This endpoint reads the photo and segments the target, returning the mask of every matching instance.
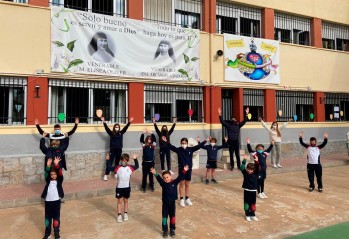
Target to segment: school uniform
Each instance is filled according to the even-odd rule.
[[[226,143],[222,144],[224,145],[215,145],[213,146],[209,145],[205,145],[202,147],[201,148],[206,150],[207,152],[207,161],[206,168],[213,168],[213,169],[217,168],[217,160],[218,150],[222,149],[223,148],[228,148],[228,144]]]
[[[134,159],[135,165],[131,165],[123,166],[119,165],[115,168],[114,172],[117,176],[117,180],[118,179],[115,191],[116,191],[116,198],[129,198],[131,189],[130,184],[130,178],[132,173],[139,168],[139,164],[137,159]]]
[[[176,123],[174,123],[166,135],[166,132],[162,131],[159,130],[156,123],[154,123],[154,127],[157,134],[159,138],[160,154],[161,170],[164,170],[165,168],[164,163],[166,157],[167,169],[170,170],[171,170],[171,157],[170,150],[167,144],[167,142],[171,142],[170,141],[170,137],[173,132],[176,125]],[[167,140],[165,143],[162,139],[162,136],[165,136]]]
[[[253,173],[252,174],[248,174],[246,170],[246,160],[243,160],[241,167],[241,171],[244,177],[243,182],[242,188],[244,189],[244,204],[245,216],[251,217],[255,216],[256,206],[256,194],[258,186],[258,177],[260,166],[257,160],[255,160],[255,168]]]

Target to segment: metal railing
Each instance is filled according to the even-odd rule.
[[[322,38],[323,48],[336,50],[345,51],[349,51],[349,26],[326,22],[322,21]]]
[[[325,120],[328,121],[348,121],[349,119],[349,94],[343,93],[325,93],[325,97],[323,99],[319,99],[325,104]]]
[[[204,122],[203,105],[203,92],[201,87],[172,86],[164,85],[146,85],[144,90],[145,94],[145,114],[144,118],[145,122],[151,122],[154,118],[160,122],[172,122],[173,118],[176,117],[178,122]]]
[[[250,120],[251,121],[258,121],[259,116],[260,117],[263,117],[264,103],[264,92],[263,90],[245,89],[243,91],[244,105],[244,109],[247,107],[249,107],[249,112],[250,112],[252,116]]]
[[[246,36],[257,37],[261,37],[261,17],[262,13],[261,9],[255,8],[219,1],[217,1],[216,6],[216,25],[217,33],[226,33]]]

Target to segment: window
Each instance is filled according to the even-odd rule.
[[[144,0],[144,20],[147,21],[160,23],[164,24],[173,25],[184,27],[197,29],[201,29],[201,9],[202,7],[201,0]]]
[[[325,120],[328,121],[348,121],[349,119],[349,94],[339,93],[325,93],[325,99],[324,97],[323,101],[325,104]]]
[[[217,33],[225,33],[241,35],[255,37],[260,37],[261,35],[260,23],[261,19],[261,11],[260,9],[243,6],[237,5],[230,3],[225,2],[217,1],[216,12],[216,23]]]
[[[263,90],[256,90],[248,89],[244,89],[243,93],[244,101],[244,108],[249,107],[249,114],[250,112],[252,116],[251,121],[258,121],[259,116],[260,117],[263,117],[264,99],[264,94]]]
[[[283,42],[296,44],[303,45],[310,45],[310,19],[290,15],[276,12],[275,14],[274,23],[275,26],[274,31],[274,39]]]
[[[177,117],[177,122],[203,122],[203,105],[203,92],[201,87],[189,87],[175,86],[153,85],[145,85],[145,122],[151,122],[157,113],[160,115],[159,122],[172,122],[173,117]],[[191,115],[188,113],[192,113]]]
[[[5,77],[0,77],[0,125],[6,125],[25,124],[26,107],[27,81],[25,78]]]
[[[349,51],[349,26],[345,25],[341,25],[322,21],[322,34],[323,40],[322,38],[323,44],[323,48],[324,48],[343,51]]]
[[[49,94],[50,100],[49,123],[58,123],[58,113],[64,113],[66,117],[64,123],[72,123],[75,121],[75,117],[79,117],[81,123],[92,123],[100,120],[96,115],[96,110],[101,109],[106,121],[124,123],[126,122],[126,97],[127,85],[125,84],[112,83],[98,82],[72,81],[51,79],[49,82]]]
[[[7,1],[17,3],[28,3],[28,0],[4,0]]]
[[[313,105],[314,99],[313,93],[307,92],[285,91],[276,91],[276,99],[277,121],[288,121],[295,118],[295,114],[297,117],[297,121],[314,121],[314,110]]]
[[[121,17],[126,17],[126,1],[124,0],[100,0],[96,1],[84,0],[51,0],[51,5],[60,5],[66,7],[64,8],[69,8],[83,11],[87,11],[95,13],[109,15],[113,15]]]

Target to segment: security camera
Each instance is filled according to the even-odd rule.
[[[221,50],[217,50],[216,55],[219,57],[223,55],[225,53]]]

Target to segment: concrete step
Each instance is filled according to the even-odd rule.
[[[222,152],[222,156],[229,156],[229,150],[228,149],[224,149]],[[240,155],[244,155],[246,153],[244,149],[240,149]]]

